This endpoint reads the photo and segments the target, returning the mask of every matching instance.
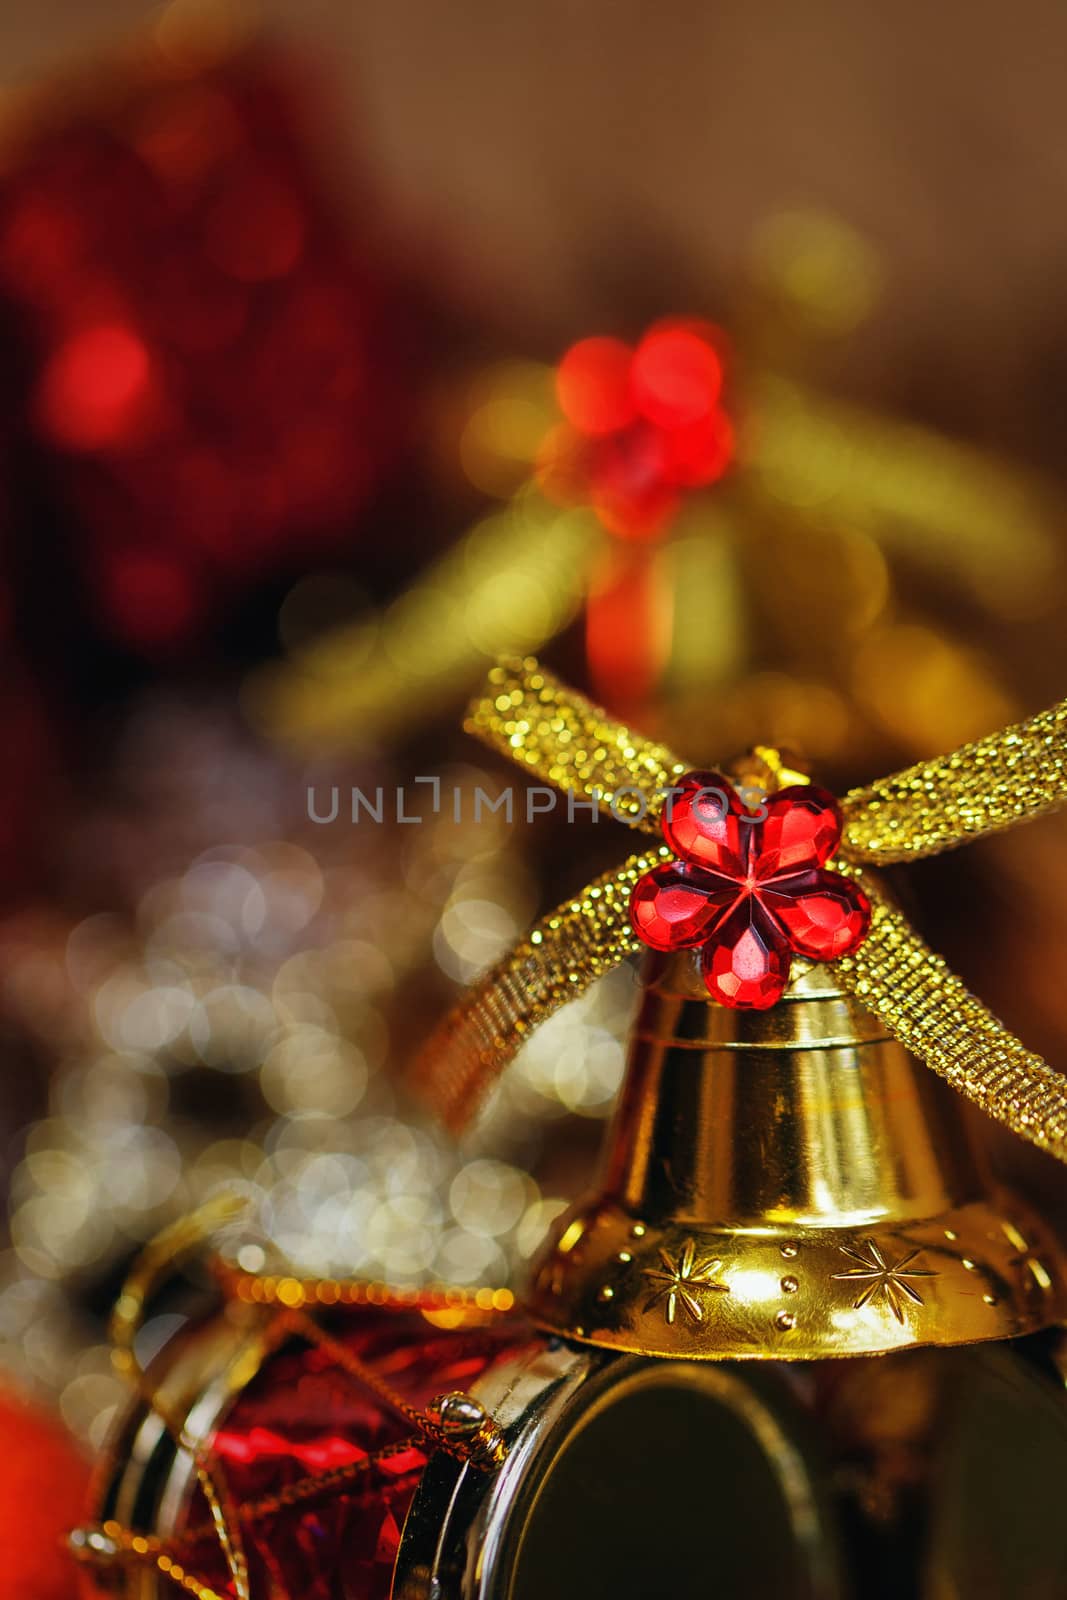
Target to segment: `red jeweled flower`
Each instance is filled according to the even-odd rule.
[[[790,786],[767,798],[757,811],[749,811],[725,777],[711,772],[691,772],[681,779],[664,810],[662,827],[667,844],[679,859],[653,868],[636,883],[629,906],[632,926],[642,941],[656,951],[671,952],[700,947],[703,979],[714,1000],[735,1008],[766,1009],[779,999],[788,982],[793,954],[823,962],[853,952],[866,936],[870,919],[870,902],[855,882],[825,867],[840,844],[842,817],[836,801],[827,790],[807,785]]]

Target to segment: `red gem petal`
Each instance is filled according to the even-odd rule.
[[[719,773],[695,771],[686,774],[680,779],[664,808],[662,827],[665,840],[673,852],[684,860],[736,879],[745,877],[750,837],[757,825],[747,819],[745,808],[730,783]]]
[[[738,889],[735,883],[682,863],[667,863],[644,874],[635,886],[630,903],[630,922],[637,936],[656,951],[669,952],[697,946],[706,939],[727,908],[737,899]]]
[[[702,951],[701,966],[705,984],[713,999],[724,1005],[738,1009],[767,1009],[780,998],[789,978],[791,960],[788,941],[781,929],[754,896],[747,896],[737,909],[726,917]]]
[[[842,817],[837,801],[829,791],[813,785],[794,785],[781,790],[763,802],[766,814],[754,842],[753,856],[756,876],[761,882],[787,874],[824,866],[837,849],[841,837]]]
[[[761,888],[761,899],[786,930],[793,950],[800,955],[822,960],[831,960],[855,951],[866,935],[869,927],[871,910],[867,896],[853,881],[836,873],[817,869],[790,877],[780,878]]]

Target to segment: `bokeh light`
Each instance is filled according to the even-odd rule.
[[[565,417],[578,431],[592,438],[621,431],[633,421],[636,410],[635,386],[632,379],[633,355],[629,347],[618,338],[592,337],[578,342],[565,353],[557,368],[556,385],[560,407]]]
[[[91,327],[71,336],[54,354],[41,375],[37,403],[42,425],[60,445],[80,451],[93,451],[142,437],[151,412],[153,399],[153,364],[143,339],[130,327],[117,323]]]
[[[474,821],[473,792],[494,796],[494,778],[476,766],[446,768],[441,785],[466,797],[457,822],[447,807],[418,826],[315,827],[301,814],[300,791],[256,817],[247,807],[248,757],[225,724],[209,739],[202,724],[161,696],[131,726],[119,767],[163,743],[180,780],[137,832],[124,822],[128,908],[69,921],[14,918],[0,924],[6,1009],[57,1061],[46,1114],[30,1127],[12,1178],[10,1248],[0,1258],[0,1362],[25,1385],[57,1400],[70,1427],[98,1446],[124,1393],[108,1362],[98,1310],[90,1310],[81,1288],[110,1281],[145,1237],[222,1189],[246,1196],[250,1210],[223,1242],[242,1266],[317,1275],[502,1287],[530,1255],[565,1203],[528,1171],[545,1120],[602,1118],[617,1087],[634,984],[629,969],[615,974],[537,1036],[470,1145],[460,1151],[405,1103],[395,1078],[398,1060],[445,998],[497,955],[536,914],[537,880],[526,854],[526,833],[489,808]],[[112,821],[106,810],[84,818],[70,844],[72,858],[88,871]],[[210,842],[238,812],[245,820],[241,845]]]

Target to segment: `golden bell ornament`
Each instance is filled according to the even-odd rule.
[[[955,1345],[1027,1334],[1054,1321],[1064,1305],[1058,1247],[1033,1211],[1015,1197],[994,1194],[984,1180],[951,1091],[926,1071],[820,966],[795,979],[781,1002],[766,1011],[735,1011],[710,1003],[690,954],[649,959],[649,980],[631,1042],[628,1070],[609,1137],[600,1190],[577,1208],[538,1267],[527,1304],[538,1321],[569,1337],[656,1357],[802,1359],[879,1354],[918,1345]]]
[[[918,1065],[820,966],[799,974],[782,1002],[766,1013],[731,1011],[710,1002],[690,955],[647,961],[645,994],[632,1034],[626,1075],[596,1188],[565,1217],[534,1270],[524,1309],[558,1339],[533,1348],[475,1390],[505,1432],[511,1454],[492,1481],[438,1458],[422,1480],[405,1531],[396,1595],[639,1600],[685,1592],[741,1597],[1037,1596],[1058,1593],[1067,1576],[1067,1533],[1058,1514],[1059,1477],[1067,1463],[1067,1406],[1056,1361],[1065,1293],[1060,1248],[1027,1203],[990,1185],[949,1090]]]

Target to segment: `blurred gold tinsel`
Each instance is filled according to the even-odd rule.
[[[12,916],[0,928],[8,1024],[17,1024],[53,1065],[47,1114],[29,1128],[11,1183],[10,1244],[0,1263],[0,1361],[25,1386],[56,1397],[67,1424],[98,1446],[125,1391],[113,1370],[94,1301],[154,1229],[223,1190],[248,1198],[236,1260],[246,1268],[281,1259],[310,1275],[354,1274],[406,1284],[444,1280],[460,1285],[505,1281],[534,1249],[564,1201],[529,1175],[546,1116],[602,1117],[617,1087],[633,983],[628,972],[540,1035],[476,1142],[462,1153],[403,1106],[387,1064],[434,1011],[434,993],[470,978],[514,939],[532,914],[537,894],[519,831],[489,810],[473,822],[473,794],[494,794],[494,780],[475,767],[449,767],[442,782],[464,798],[465,821],[429,812],[417,826],[327,827],[308,822],[299,786],[230,723],[152,701],[130,728],[114,779],[117,794],[145,798],[142,760],[153,749],[168,748],[184,778],[138,831],[123,810],[100,809],[69,844],[73,858],[124,855],[128,910],[94,914],[74,924],[41,909]],[[397,773],[384,763],[347,777],[388,783]],[[241,827],[242,844],[216,842],[227,821]],[[276,798],[254,815],[248,793]],[[153,872],[161,849],[174,870]]]

